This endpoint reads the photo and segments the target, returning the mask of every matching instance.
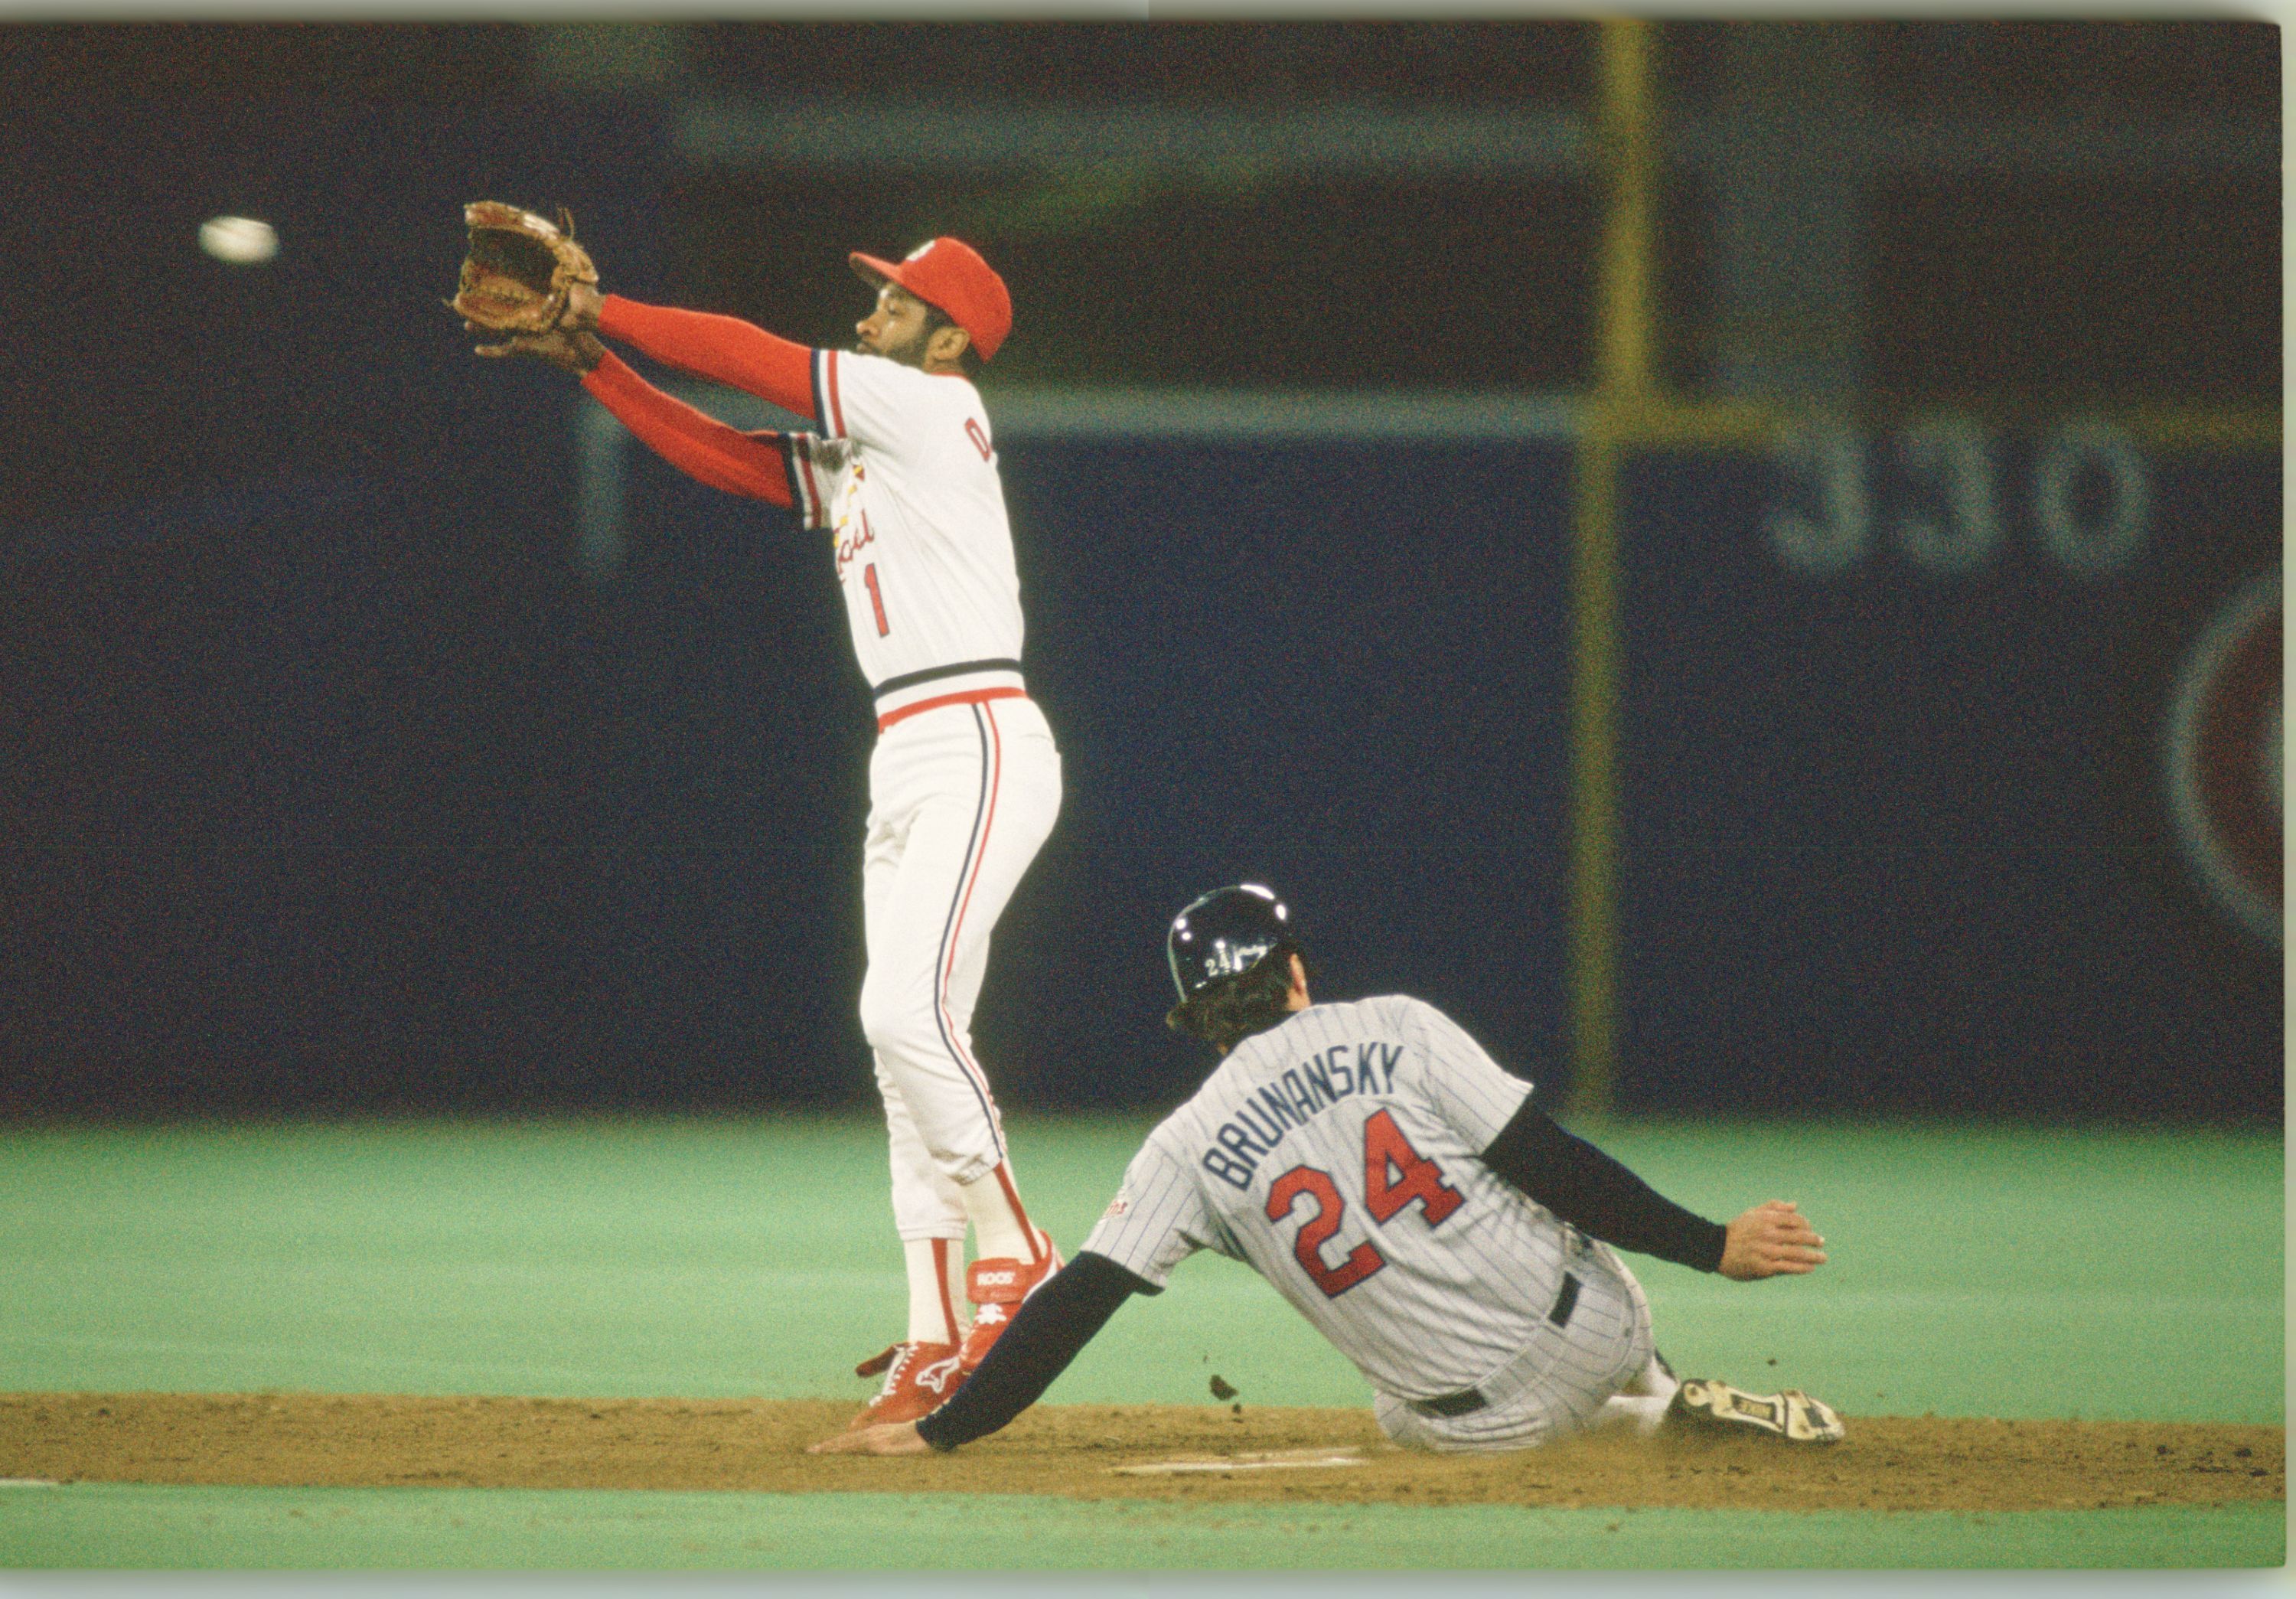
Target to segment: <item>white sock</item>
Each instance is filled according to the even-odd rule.
[[[964,1301],[962,1240],[921,1239],[902,1241],[909,1292],[908,1342],[955,1343],[963,1338],[955,1307]]]
[[[1639,1433],[1646,1435],[1656,1431],[1662,1422],[1671,1399],[1671,1392],[1664,1397],[1614,1395],[1606,1400],[1589,1423],[1590,1428],[1604,1428],[1620,1425],[1630,1425]]]
[[[959,1190],[974,1233],[977,1258],[1013,1258],[1029,1264],[1039,1259],[1050,1242],[1028,1219],[1012,1180],[1008,1168],[1001,1164],[971,1184],[961,1185]]]
[[[1669,1400],[1680,1386],[1679,1382],[1654,1355],[1638,1375],[1626,1385],[1620,1391],[1629,1396],[1653,1396],[1662,1400]]]

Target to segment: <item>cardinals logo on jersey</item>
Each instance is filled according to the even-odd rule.
[[[865,512],[857,517],[858,532],[849,532],[852,523],[841,522],[833,535],[837,571],[841,581],[846,570],[859,551],[873,543],[873,531]]]

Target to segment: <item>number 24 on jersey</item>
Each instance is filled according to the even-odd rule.
[[[1284,1172],[1271,1185],[1266,1210],[1270,1221],[1283,1221],[1305,1197],[1314,1202],[1314,1210],[1300,1226],[1293,1253],[1306,1272],[1327,1297],[1337,1297],[1384,1267],[1386,1259],[1370,1240],[1358,1244],[1337,1266],[1325,1261],[1321,1249],[1341,1226],[1347,1205],[1330,1173],[1304,1164]],[[1389,1110],[1382,1109],[1364,1124],[1365,1207],[1375,1222],[1385,1224],[1410,1204],[1420,1204],[1425,1226],[1437,1227],[1460,1206],[1464,1197],[1443,1181],[1439,1168],[1415,1151]]]

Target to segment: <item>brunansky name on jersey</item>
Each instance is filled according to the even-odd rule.
[[[1345,1097],[1391,1091],[1396,1068],[1404,1053],[1401,1045],[1378,1040],[1336,1045],[1283,1071],[1232,1110],[1201,1157],[1204,1168],[1238,1189],[1249,1187],[1259,1160],[1271,1154],[1288,1131],[1302,1126]]]

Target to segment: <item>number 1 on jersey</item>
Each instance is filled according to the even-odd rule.
[[[870,594],[877,632],[881,637],[890,634],[889,621],[881,589],[875,564],[871,562],[865,567],[865,581]]]

